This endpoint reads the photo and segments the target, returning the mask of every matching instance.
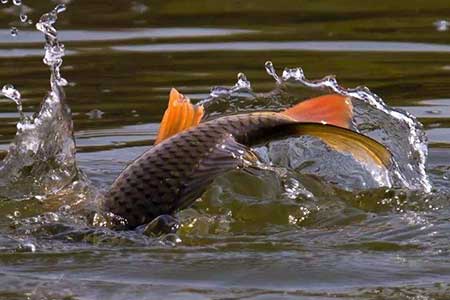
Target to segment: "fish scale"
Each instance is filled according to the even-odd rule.
[[[286,124],[296,122],[290,118],[274,113],[263,112],[250,114],[229,116],[206,122],[172,137],[149,149],[126,168],[114,182],[104,201],[104,209],[120,217],[121,222],[117,224],[126,228],[132,228],[150,221],[161,214],[172,214],[181,208],[188,206],[200,196],[217,175],[245,165],[244,159],[257,159],[253,156],[244,155],[249,150],[239,143],[245,144],[262,134],[264,130],[281,124]]]

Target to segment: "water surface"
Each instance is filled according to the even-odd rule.
[[[66,92],[74,120],[78,165],[97,188],[106,189],[123,168],[154,141],[170,87],[176,87],[195,101],[205,98],[213,85],[234,85],[237,72],[245,72],[256,92],[269,92],[275,88],[274,80],[264,72],[264,63],[270,59],[278,68],[302,66],[310,79],[336,73],[341,85],[348,87],[366,85],[392,106],[405,109],[418,117],[423,124],[429,140],[428,174],[433,187],[432,194],[402,189],[392,190],[378,189],[349,192],[323,183],[311,175],[302,175],[304,184],[322,192],[318,201],[285,196],[280,182],[270,173],[257,176],[236,172],[219,178],[196,206],[181,213],[184,226],[176,237],[149,238],[133,232],[114,232],[99,227],[87,226],[82,214],[66,213],[61,205],[77,201],[73,195],[52,197],[43,203],[34,199],[0,201],[0,299],[161,299],[336,299],[446,299],[450,294],[449,226],[450,160],[450,31],[439,31],[434,22],[450,17],[449,1],[378,1],[376,6],[369,2],[349,1],[221,1],[71,1],[58,22],[58,29],[67,49],[62,72],[69,82]],[[0,6],[0,83],[13,83],[22,93],[26,114],[37,111],[48,86],[48,70],[41,62],[43,38],[31,25],[20,24],[15,10]],[[1,100],[0,105],[0,150],[6,150],[14,137],[18,116],[14,103]],[[27,3],[32,9],[28,15],[33,21],[53,7],[54,2],[41,0]],[[19,34],[14,38],[9,35],[9,26],[18,26]]]

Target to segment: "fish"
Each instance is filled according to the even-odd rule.
[[[336,94],[329,94],[303,101],[281,112],[265,111],[227,115],[203,122],[204,108],[200,105],[192,104],[189,99],[173,88],[170,93],[168,107],[164,114],[155,144],[127,166],[114,181],[104,198],[103,209],[115,217],[114,226],[119,229],[134,229],[164,215],[173,215],[179,211],[191,206],[204,192],[216,177],[232,170],[250,168],[259,164],[260,160],[251,147],[263,144],[269,141],[292,136],[308,135],[319,138],[334,150],[352,155],[356,160],[387,169],[392,162],[391,153],[385,146],[375,140],[350,129],[353,110],[351,98]]]

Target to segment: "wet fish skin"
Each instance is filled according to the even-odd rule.
[[[114,182],[106,196],[103,205],[105,210],[124,219],[125,223],[118,222],[115,226],[130,229],[149,222],[160,215],[171,214],[190,205],[201,195],[216,176],[230,170],[242,167],[247,163],[258,160],[246,145],[250,145],[259,140],[268,132],[279,125],[297,123],[292,118],[273,112],[261,112],[255,113],[222,117],[214,120],[202,123],[197,126],[175,135],[151,148],[145,152],[127,167]]]
[[[259,160],[248,146],[274,139],[290,136],[309,135],[319,138],[336,151],[352,154],[354,158],[363,163],[371,163],[378,167],[387,168],[391,162],[391,154],[383,145],[372,139],[348,129],[352,116],[352,105],[350,99],[340,95],[326,95],[304,101],[282,112],[261,112],[228,116],[199,124],[204,110],[193,105],[182,95],[173,88],[170,94],[169,104],[162,121],[156,144],[128,166],[114,182],[104,201],[103,206],[106,211],[113,214],[112,222],[117,229],[131,229],[151,221],[160,215],[170,215],[190,205],[200,196],[215,177],[228,171],[253,165]]]

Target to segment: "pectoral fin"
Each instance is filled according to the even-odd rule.
[[[190,176],[186,176],[186,180],[183,184],[183,188],[180,192],[181,197],[177,200],[177,209],[182,209],[187,207],[204,192],[205,188],[218,176],[232,170],[249,167],[257,163],[259,160],[255,153],[248,147],[237,142],[232,136],[225,134],[223,138],[211,151],[205,152],[203,156],[199,161],[197,166],[192,170],[192,174]]]

